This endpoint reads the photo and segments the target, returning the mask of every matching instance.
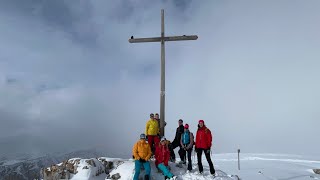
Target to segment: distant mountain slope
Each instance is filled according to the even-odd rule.
[[[82,150],[69,153],[65,154],[57,153],[59,154],[52,154],[44,156],[39,157],[35,157],[31,155],[27,155],[23,156],[21,155],[13,159],[11,156],[10,159],[3,156],[0,160],[0,180],[13,179],[21,180],[40,179],[40,172],[41,168],[47,167],[53,164],[56,164],[63,161],[63,160],[68,159],[75,157],[84,158],[98,157],[105,156],[105,153],[98,151],[94,149],[90,149],[88,150]]]

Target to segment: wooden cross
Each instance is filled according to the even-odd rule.
[[[192,40],[197,40],[199,36],[195,35],[191,35],[187,36],[186,35],[180,36],[165,36],[164,31],[164,11],[162,8],[161,13],[161,35],[160,37],[140,38],[134,38],[132,35],[128,42],[132,43],[136,43],[153,42],[161,42],[161,79],[160,98],[160,135],[164,137],[165,117],[165,42],[168,41],[173,41]]]

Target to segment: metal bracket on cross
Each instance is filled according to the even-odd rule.
[[[166,95],[165,94],[165,91],[161,91],[160,94],[162,96]]]

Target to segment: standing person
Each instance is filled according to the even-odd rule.
[[[180,151],[182,151],[183,150],[180,143],[182,133],[184,132],[183,120],[181,119],[179,119],[178,123],[179,125],[177,129],[176,128],[176,132],[174,140],[172,142],[172,148],[171,159],[174,163],[175,161],[175,154],[173,150],[179,146],[180,147],[179,151],[179,155],[182,163],[183,161],[184,163],[184,159],[180,156]]]
[[[156,158],[155,164],[158,169],[160,169],[165,177],[166,180],[169,179],[176,179],[177,177],[173,175],[170,171],[168,167],[168,163],[170,156],[170,152],[165,137],[162,137],[160,142],[157,146],[155,154],[155,160]]]
[[[135,144],[132,151],[134,159],[135,159],[135,171],[134,180],[139,180],[140,170],[141,170],[141,166],[143,166],[145,170],[145,180],[149,180],[151,179],[150,177],[151,169],[149,160],[151,156],[151,150],[149,145],[146,140],[146,136],[145,134],[141,134],[140,136],[140,140]]]
[[[159,141],[160,141],[158,136],[160,132],[158,121],[154,118],[154,114],[152,112],[150,115],[150,120],[147,121],[146,126],[146,133],[148,140],[148,142],[150,146],[152,153],[154,156],[155,148],[154,150],[155,145],[159,143]]]
[[[159,115],[157,112],[155,115],[155,119],[157,120],[159,125],[159,129],[161,129],[161,127]],[[164,122],[164,126],[166,126],[166,124],[168,123]],[[160,135],[159,134],[159,136],[160,136]]]
[[[159,133],[157,135],[159,139],[161,138],[160,133],[161,128],[159,114],[157,113],[155,113],[155,120],[159,121],[158,122],[158,127],[159,125],[158,129],[159,127]]]
[[[183,151],[180,152],[182,153],[181,156],[185,159],[186,159],[186,155],[187,153],[188,161],[188,166],[187,170],[190,171],[192,170],[192,163],[191,156],[194,143],[194,135],[189,130],[189,125],[187,124],[185,124],[184,128],[184,132],[181,136],[181,141],[180,141]]]
[[[199,171],[202,175],[203,171],[202,158],[202,152],[204,152],[205,156],[210,168],[210,173],[213,175],[215,175],[215,171],[210,155],[210,151],[212,144],[212,135],[210,130],[205,126],[204,121],[205,120],[199,120],[197,133],[196,135],[195,150],[197,153],[198,165]]]
[[[155,115],[155,119],[158,121],[159,129],[161,128],[160,125],[160,121],[159,114],[157,112]]]

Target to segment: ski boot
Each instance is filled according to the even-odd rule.
[[[150,180],[149,175],[145,175],[145,179],[143,180]]]

